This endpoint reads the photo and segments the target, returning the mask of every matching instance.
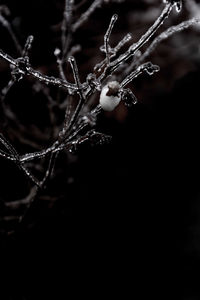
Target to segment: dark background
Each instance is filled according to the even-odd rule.
[[[2,234],[1,243],[1,272],[4,278],[0,292],[1,299],[63,299],[74,299],[79,296],[94,299],[98,297],[126,299],[133,298],[176,299],[193,300],[200,299],[199,281],[200,255],[200,156],[199,135],[200,121],[199,86],[200,82],[199,55],[199,30],[191,29],[179,34],[159,47],[152,56],[151,61],[161,66],[161,71],[152,77],[143,75],[134,82],[132,86],[139,101],[137,105],[127,111],[121,105],[115,112],[102,115],[98,123],[98,129],[113,136],[112,144],[81,150],[76,156],[61,154],[56,166],[57,174],[51,181],[47,190],[55,199],[50,205],[40,199],[32,206],[23,223],[13,235]],[[113,13],[119,13],[119,19],[113,31],[112,42],[118,41],[127,32],[132,32],[136,41],[154,20],[150,13],[154,9],[161,9],[160,1],[133,1],[109,4],[98,10],[76,35],[75,40],[83,45],[83,51],[76,55],[83,78],[102,57],[98,49],[102,42],[104,33]],[[10,19],[20,32],[22,42],[30,32],[35,36],[31,59],[34,67],[56,75],[56,68],[53,51],[59,44],[59,31],[55,31],[55,24],[59,23],[62,17],[63,1],[7,1],[0,3],[8,5],[11,11]],[[0,197],[13,200],[26,194],[27,186],[24,179],[12,165],[1,159],[0,164],[1,168]],[[9,99],[13,99],[19,106],[12,104],[24,124],[43,119],[43,115],[31,97],[25,83],[20,82],[18,87],[10,93]],[[192,16],[185,6],[180,17],[174,13],[166,23],[164,29]],[[0,44],[2,49],[15,57],[15,51],[4,30],[0,29],[2,37]],[[4,65],[0,68],[1,84],[3,87],[9,78],[9,73]],[[26,150],[15,138],[8,135],[22,152]],[[46,123],[41,121],[41,128]],[[30,106],[26,103],[30,98]]]

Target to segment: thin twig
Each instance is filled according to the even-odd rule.
[[[106,61],[108,66],[110,62],[110,54],[111,50],[110,52],[111,46],[110,48],[109,42],[110,36],[114,25],[118,18],[118,15],[116,14],[114,14],[111,19],[110,23],[105,35],[104,36],[104,48],[106,55]]]
[[[103,4],[104,0],[95,0],[89,8],[82,14],[77,22],[73,24],[72,29],[73,33],[74,32],[83,25],[97,8],[98,8]]]
[[[71,90],[77,90],[77,89],[76,85],[70,83],[62,79],[56,78],[52,76],[48,76],[43,74],[38,71],[33,69],[30,65],[23,64],[23,68],[19,63],[18,60],[13,58],[9,55],[4,52],[4,51],[0,49],[0,57],[1,57],[7,61],[12,65],[16,67],[18,72],[23,75],[28,74],[26,75],[30,75],[34,77],[40,81],[43,82],[48,85],[49,84],[64,88],[64,89]]]
[[[158,29],[163,23],[164,21],[169,15],[172,9],[175,4],[173,2],[171,3],[167,3],[164,8],[160,15],[154,23],[146,32],[140,39],[137,43],[132,44],[126,52],[119,57],[119,58],[112,62],[110,64],[104,71],[102,75],[101,75],[99,79],[100,81],[104,80],[107,76],[113,72],[123,63],[136,53],[150,38]]]
[[[22,49],[13,30],[12,29],[11,25],[10,24],[5,18],[4,15],[3,17],[1,13],[0,16],[0,23],[6,28],[10,35],[15,45],[18,52],[19,53],[21,53]]]
[[[129,66],[125,71],[126,75],[127,74],[135,67],[141,63],[149,56],[161,42],[167,39],[173,35],[174,34],[182,31],[194,25],[200,24],[200,19],[198,18],[193,18],[193,19],[186,21],[183,22],[175,26],[172,26],[163,32],[155,38],[142,55]]]
[[[139,66],[136,70],[131,73],[121,82],[120,87],[122,88],[124,87],[130,82],[141,74],[145,71],[150,75],[153,75],[154,72],[158,72],[159,71],[159,67],[156,65],[154,65],[150,62],[146,62],[148,63],[145,63]]]
[[[72,21],[72,17],[74,2],[74,0],[65,0],[65,7],[63,16],[63,20],[61,28],[62,30],[61,43],[62,41],[62,64],[66,57],[72,38],[72,25],[71,27]]]
[[[132,37],[131,33],[129,33],[125,35],[125,37],[121,40],[119,42],[112,50],[111,54],[110,55],[110,59],[116,56],[120,49],[127,43],[132,39]],[[97,72],[101,72],[102,68],[105,67],[107,62],[105,58],[103,61],[102,61],[96,65],[95,64],[94,71]]]
[[[29,56],[29,52],[32,46],[32,45],[34,38],[31,34],[29,37],[28,35],[28,37],[25,44],[24,48],[22,52],[22,56],[25,57],[25,56]]]
[[[16,150],[2,134],[0,134],[0,141],[9,152],[14,159],[14,160],[16,164],[19,168],[19,169],[23,170],[23,171],[28,178],[34,183],[39,186],[39,182],[37,180],[25,166],[21,163],[19,154],[18,154]],[[5,151],[4,154],[5,156]]]
[[[85,103],[86,99],[85,95],[82,89],[82,86],[80,81],[79,74],[75,58],[74,57],[70,57],[68,60],[70,64],[72,69],[75,82],[76,85],[78,89],[78,93],[80,97],[80,99],[76,108],[75,111],[72,116],[69,124],[67,130],[70,131],[74,124],[82,108],[84,103]]]

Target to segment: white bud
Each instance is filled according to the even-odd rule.
[[[54,53],[55,56],[59,56],[61,52],[62,51],[58,48],[55,48]]]
[[[115,109],[115,108],[119,103],[121,99],[120,100],[119,93],[120,84],[116,81],[110,81],[112,82],[108,82],[102,89],[100,96],[100,104],[103,110],[107,111],[111,111]]]

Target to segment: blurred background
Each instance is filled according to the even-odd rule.
[[[40,299],[41,294],[44,299],[75,299],[80,295],[89,299],[95,299],[99,296],[106,298],[135,299],[145,299],[150,296],[156,299],[174,299],[195,300],[200,299],[199,279],[200,261],[200,152],[199,140],[200,120],[199,86],[200,82],[200,27],[193,27],[175,35],[159,45],[149,59],[162,69],[151,77],[145,74],[136,79],[130,86],[138,99],[138,104],[129,109],[121,104],[114,112],[101,114],[97,126],[99,131],[112,135],[112,142],[108,145],[93,147],[85,147],[75,154],[61,153],[56,163],[54,175],[45,191],[39,196],[14,234],[6,234],[16,227],[15,221],[5,222],[6,212],[2,203],[25,198],[31,185],[14,165],[0,158],[1,239],[0,240],[2,273],[4,277],[0,299]],[[161,0],[126,0],[124,1],[108,1],[92,15],[90,19],[75,33],[73,45],[80,44],[82,50],[75,55],[80,70],[81,80],[85,81],[86,76],[103,57],[99,49],[103,42],[103,36],[114,13],[120,14],[111,36],[112,47],[128,32],[133,33],[133,40],[137,41],[159,15],[163,6]],[[55,48],[60,46],[60,31],[63,13],[64,1],[46,0],[23,1],[5,0],[0,3],[9,7],[10,13],[7,18],[23,46],[28,35],[32,33],[35,37],[30,57],[33,67],[48,75],[59,76],[54,53]],[[22,154],[26,152],[41,149],[51,144],[54,138],[48,114],[48,106],[41,92],[35,93],[31,87],[35,82],[30,79],[24,79],[11,89],[6,98],[7,104],[16,117],[7,120],[1,108],[1,130]],[[200,17],[200,1],[185,0],[180,15],[174,11],[159,30],[161,32],[171,26],[193,17]],[[0,49],[17,58],[17,53],[12,41],[4,27],[0,25]],[[3,88],[10,79],[8,64],[0,60],[0,87]],[[79,18],[92,2],[88,0],[74,12],[74,18]],[[63,118],[63,111],[53,109],[57,126],[61,125]],[[51,96],[55,98],[57,91],[52,87]],[[36,175],[43,171],[34,169]],[[92,101],[98,103],[98,95]],[[81,1],[74,1],[78,6]],[[36,277],[31,276],[36,271]],[[22,276],[17,275],[22,271]]]

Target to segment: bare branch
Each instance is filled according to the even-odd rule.
[[[11,79],[6,86],[2,89],[0,97],[2,102],[4,102],[6,96],[14,84],[16,82],[12,79]]]
[[[54,167],[58,153],[51,153],[50,156],[48,166],[46,170],[45,174],[41,182],[40,183],[40,188],[43,188],[46,184],[48,180],[53,172]]]
[[[161,42],[169,38],[170,37],[174,34],[182,31],[190,27],[191,26],[200,24],[200,19],[198,18],[193,18],[193,19],[186,21],[183,22],[175,26],[172,26],[163,32],[158,36],[154,39],[150,45],[142,55],[135,61],[125,70],[126,74],[127,74],[136,66],[143,62],[155,49]]]
[[[85,23],[95,10],[103,4],[104,0],[95,0],[92,4],[87,10],[86,12],[82,14],[77,22],[73,24],[72,29],[73,33],[74,32]]]
[[[57,62],[60,75],[61,79],[66,81],[66,79],[63,68],[63,63],[61,58],[60,57],[61,52],[60,49],[56,48],[54,52],[55,57],[56,55],[56,60]]]
[[[22,49],[13,30],[12,29],[12,28],[10,24],[0,12],[0,23],[6,28],[12,39],[15,45],[18,52],[19,53],[23,52],[22,51]]]
[[[7,153],[1,150],[0,151],[0,157],[2,157],[9,160],[12,160],[12,156],[8,155]],[[0,140],[1,142],[1,138],[0,136]]]
[[[30,179],[37,185],[39,186],[39,182],[37,180],[31,173],[29,170],[28,171],[22,163],[21,165],[20,157],[16,150],[15,149],[5,137],[1,134],[0,135],[0,141],[9,152],[10,153],[12,158],[14,158],[14,161],[19,168],[19,169],[23,170],[26,176]],[[5,152],[4,153],[5,155]]]
[[[106,54],[106,61],[108,65],[110,62],[111,47],[110,47],[109,43],[110,35],[112,31],[114,25],[118,18],[118,15],[116,14],[112,16],[108,29],[106,32],[106,33],[104,37],[104,50]]]
[[[140,39],[138,42],[131,45],[128,50],[117,59],[114,61],[110,63],[109,67],[105,68],[104,72],[100,77],[100,79],[101,81],[106,78],[108,74],[110,74],[115,71],[118,67],[132,56],[145,44],[158,29],[163,23],[166,18],[168,18],[169,15],[172,9],[175,4],[173,3],[167,3],[164,8],[161,14],[160,15],[154,23]]]
[[[62,30],[61,43],[62,41],[62,63],[66,56],[67,52],[68,52],[71,41],[72,28],[71,23],[72,25],[72,17],[74,2],[74,0],[65,0],[65,7],[63,16],[63,20],[61,28]]]
[[[30,75],[34,77],[40,81],[43,82],[48,85],[48,84],[55,85],[61,88],[63,88],[69,90],[77,90],[77,86],[66,81],[62,79],[56,78],[52,76],[51,77],[43,74],[38,71],[34,70],[31,66],[26,64],[26,62],[21,59],[15,59],[13,58],[9,55],[4,52],[0,49],[0,57],[1,57],[7,61],[16,68],[16,70],[19,74],[26,75],[24,74]]]
[[[78,89],[79,97],[80,95],[80,100],[72,117],[68,128],[69,131],[72,127],[74,123],[77,118],[80,111],[82,107],[85,102],[86,99],[84,93],[82,89],[82,87],[79,76],[77,65],[74,57],[71,57],[67,60],[69,60],[73,73],[76,85]]]
[[[127,33],[129,34],[126,34],[124,38],[120,41],[119,42],[113,49],[112,47],[112,50],[110,54],[110,59],[116,56],[119,50],[127,43],[132,39],[132,37],[131,33]],[[106,66],[107,60],[105,59],[99,63],[96,66],[95,64],[94,71],[97,72],[101,72],[102,68]]]
[[[130,82],[141,74],[145,71],[150,75],[153,75],[154,72],[158,72],[160,68],[156,65],[154,65],[150,62],[146,62],[148,63],[145,63],[139,66],[136,70],[131,73],[121,82],[120,87],[122,88],[124,87]]]
[[[29,56],[29,52],[32,46],[32,45],[34,38],[31,34],[29,37],[28,35],[28,37],[25,44],[24,48],[22,52],[22,56],[25,57],[25,56]]]

